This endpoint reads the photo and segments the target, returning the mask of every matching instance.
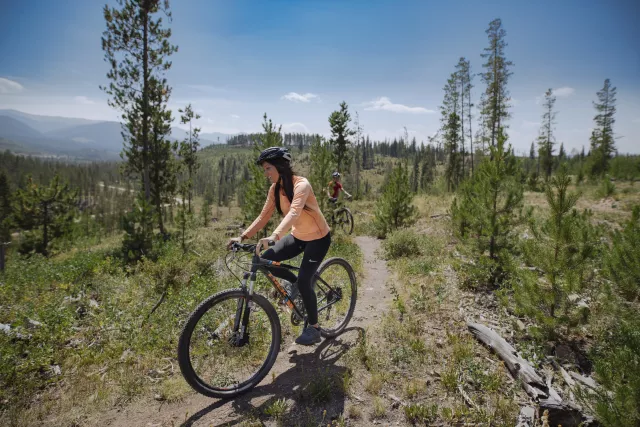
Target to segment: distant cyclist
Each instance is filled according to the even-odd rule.
[[[343,191],[348,199],[352,199],[352,195],[347,192],[344,188],[340,181],[341,176],[339,172],[335,171],[332,175],[332,179],[329,183],[327,187],[327,194],[331,202],[336,202],[338,198],[340,191]]]

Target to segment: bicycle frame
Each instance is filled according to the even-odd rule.
[[[297,271],[301,268],[295,266],[276,261],[272,261],[261,258],[254,253],[252,257],[252,267],[250,272],[244,272],[241,282],[241,289],[247,294],[247,298],[238,301],[237,309],[234,324],[234,331],[238,331],[241,325],[240,334],[240,340],[244,342],[248,337],[247,329],[249,320],[251,297],[253,294],[258,272],[264,274],[274,287],[281,295],[285,300],[286,305],[291,309],[302,319],[304,319],[304,327],[308,326],[307,316],[303,316],[300,310],[290,298],[288,294],[282,285],[269,269],[269,267],[278,267]],[[318,286],[322,289],[322,285],[328,287],[328,292],[325,292],[326,297],[318,303],[328,300],[330,295],[339,294],[323,279],[316,272],[313,278]],[[341,296],[339,298],[326,304],[322,307],[318,307],[318,314],[327,309],[340,300]]]

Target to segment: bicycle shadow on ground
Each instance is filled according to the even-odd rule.
[[[268,384],[258,386],[251,391],[234,399],[219,400],[195,413],[181,424],[182,427],[191,427],[199,420],[211,422],[206,416],[230,402],[237,417],[232,420],[215,425],[227,427],[238,425],[248,419],[273,420],[264,412],[275,402],[284,398],[289,404],[286,414],[282,420],[284,425],[303,424],[312,421],[329,423],[344,412],[345,395],[344,379],[348,368],[337,364],[346,353],[357,346],[364,337],[364,330],[360,327],[351,327],[346,329],[337,337],[323,341],[312,353],[297,352],[298,346],[287,354],[293,366],[281,373],[275,373],[275,379]],[[260,404],[253,404],[253,400],[259,400]],[[265,396],[270,396],[265,400],[259,399]]]

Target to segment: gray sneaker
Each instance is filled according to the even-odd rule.
[[[304,329],[303,333],[295,340],[296,343],[302,345],[311,345],[316,344],[321,342],[321,335],[320,330],[312,326],[308,326],[308,327]]]

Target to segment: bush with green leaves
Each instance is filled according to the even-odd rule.
[[[420,247],[420,240],[418,235],[413,230],[401,229],[388,234],[382,245],[383,246],[384,254],[386,259],[395,259],[420,255],[421,252]]]
[[[378,202],[378,206],[375,213],[375,222],[377,231],[379,237],[385,237],[390,232],[413,224],[416,220],[417,208],[412,204],[414,195],[411,191],[408,172],[406,166],[399,162],[386,178],[386,182],[382,189],[382,195]]]

